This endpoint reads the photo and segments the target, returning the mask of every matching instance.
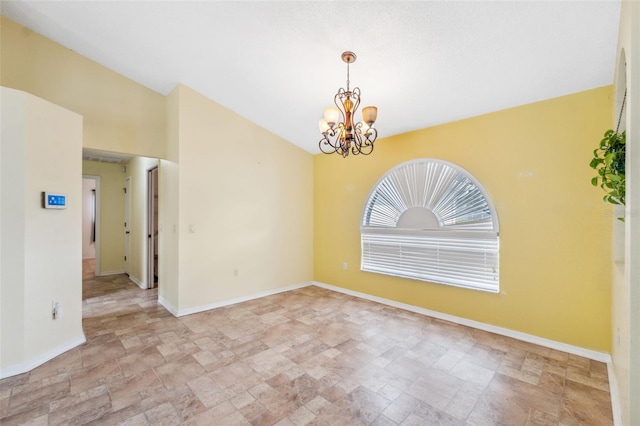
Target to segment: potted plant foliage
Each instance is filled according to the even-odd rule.
[[[608,203],[625,205],[625,168],[626,146],[626,136],[624,131],[619,133],[611,129],[605,132],[603,138],[600,142],[599,147],[593,151],[594,158],[590,161],[590,167],[596,170],[598,175],[592,178],[591,182],[593,186],[600,186],[606,193],[602,199]],[[619,219],[624,221],[624,217]]]

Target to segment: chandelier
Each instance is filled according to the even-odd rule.
[[[340,88],[334,98],[335,107],[329,107],[324,109],[324,118],[320,119],[319,126],[322,138],[319,142],[319,149],[326,154],[337,153],[344,157],[348,156],[350,152],[355,155],[359,154],[368,155],[373,151],[375,141],[377,137],[377,131],[373,126],[377,116],[377,107],[373,106],[363,107],[362,112],[363,121],[355,122],[355,114],[361,101],[359,88],[350,89],[349,72],[349,64],[355,62],[356,56],[354,52],[346,51],[340,56],[347,65],[347,72],[346,89]]]

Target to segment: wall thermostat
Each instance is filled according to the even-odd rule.
[[[64,194],[49,192],[42,192],[43,200],[43,208],[54,209],[66,209],[66,195]]]

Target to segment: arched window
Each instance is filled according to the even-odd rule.
[[[365,205],[361,225],[362,257],[361,270],[493,292],[499,292],[499,230],[497,214],[488,194],[477,180],[465,170],[455,164],[435,159],[419,159],[400,164],[384,175],[373,188]]]

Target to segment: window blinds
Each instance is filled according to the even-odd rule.
[[[498,223],[494,208],[480,184],[466,171],[453,164],[441,160],[425,159],[404,163],[388,172],[373,189],[365,206],[361,230],[362,256],[361,270],[493,292],[499,292],[499,246]],[[422,227],[414,221],[402,221],[403,214],[418,209],[426,209],[437,219],[437,224],[426,220]],[[412,228],[398,227],[411,222]]]

